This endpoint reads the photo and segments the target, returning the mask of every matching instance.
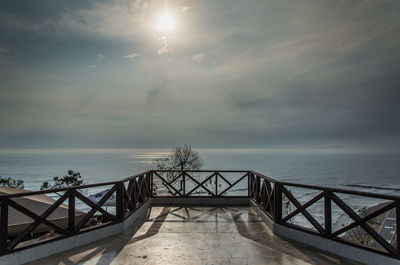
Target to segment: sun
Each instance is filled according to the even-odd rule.
[[[173,17],[167,12],[165,10],[165,12],[161,14],[158,18],[158,29],[163,32],[167,32],[172,31],[175,27],[175,21]]]

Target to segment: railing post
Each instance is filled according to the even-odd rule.
[[[154,172],[152,171],[150,171],[150,197],[153,197],[154,196],[153,192],[154,192],[153,188],[154,184]]]
[[[116,194],[116,211],[117,219],[118,221],[122,221],[124,217],[124,208],[123,189],[123,182],[119,182],[115,185],[117,185]]]
[[[186,175],[185,171],[182,171],[183,184],[182,184],[183,186],[182,189],[183,187],[182,191],[183,189],[182,197],[185,197],[186,183]]]
[[[397,258],[400,259],[400,201],[398,200],[396,200],[396,250]]]
[[[260,197],[259,199],[260,193],[261,182],[261,178],[260,176],[256,176],[255,182],[256,180],[255,190],[256,188],[255,195],[255,199],[257,203],[260,203],[261,201]]]
[[[75,194],[74,196],[75,189],[72,189],[68,191],[70,193],[68,199],[68,229],[71,234],[74,234],[75,232]]]
[[[215,194],[217,198],[218,196],[218,174],[220,173],[215,172]]]
[[[8,231],[8,199],[5,199],[0,201],[0,208],[1,206],[0,213],[0,253],[3,254],[7,253],[7,249]]]
[[[331,203],[331,199],[330,192],[326,192],[324,198],[324,216],[325,236],[329,236],[332,232],[332,220]]]
[[[138,178],[138,182],[141,196],[138,197],[138,201],[141,203],[143,203],[145,200],[145,195],[146,195],[145,191],[145,187],[144,183],[146,180],[146,178],[145,174],[143,175]],[[123,183],[122,184],[123,186]]]
[[[152,196],[151,192],[152,194],[151,176],[152,175],[151,172],[147,172],[146,175],[145,180],[147,184],[147,186],[146,184],[147,188],[146,192],[145,197],[150,197]]]
[[[280,183],[276,182],[274,186],[274,220],[276,223],[280,223],[282,219],[282,191],[280,187],[281,185]]]
[[[248,197],[251,198],[252,194],[251,187],[252,189],[252,178],[253,176],[251,172],[248,172]]]

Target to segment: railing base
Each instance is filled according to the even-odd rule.
[[[230,198],[224,197],[186,197],[188,198],[182,197],[154,197],[150,200],[152,200],[152,205],[155,206],[159,205],[160,206],[179,205],[186,206],[184,205],[197,206],[195,205],[202,206],[227,206],[225,205],[234,206],[249,206],[249,197],[228,197]]]
[[[400,261],[389,257],[344,244],[282,225],[274,223],[275,222],[261,210],[253,200],[246,197],[220,198],[205,197],[201,198],[151,198],[132,214],[122,222],[95,230],[90,231],[80,234],[29,248],[15,251],[15,252],[0,257],[0,264],[22,264],[75,248],[112,236],[118,235],[129,229],[132,231],[137,231],[145,221],[149,210],[151,206],[156,206],[179,205],[194,206],[198,205],[205,206],[250,206],[255,210],[274,234],[280,237],[295,241],[338,256],[366,264],[380,264],[391,265],[400,264]]]

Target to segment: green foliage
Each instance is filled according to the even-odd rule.
[[[40,188],[42,190],[60,188],[68,187],[73,186],[79,186],[85,184],[79,172],[75,172],[72,170],[68,170],[67,175],[66,175],[62,177],[54,177],[53,180],[54,184],[49,183],[48,181],[44,182]]]
[[[7,187],[9,187],[19,189],[23,189],[24,187],[24,181],[20,179],[18,180],[14,179],[10,177],[6,178],[4,178],[0,176],[0,186]]]

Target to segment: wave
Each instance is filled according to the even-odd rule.
[[[400,188],[391,188],[375,186],[369,185],[353,184],[346,184],[343,186],[351,187],[364,188],[368,188],[382,190],[383,190],[400,191]]]

